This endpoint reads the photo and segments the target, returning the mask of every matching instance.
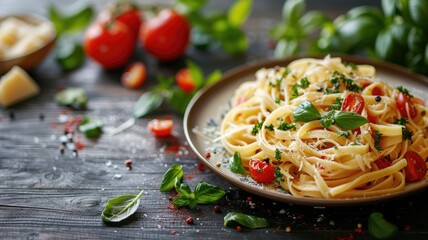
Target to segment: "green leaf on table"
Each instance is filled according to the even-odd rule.
[[[251,13],[252,5],[252,0],[236,0],[236,1],[230,8],[228,12],[228,19],[231,25],[236,26],[234,27],[239,27],[246,21],[248,17]]]
[[[197,203],[200,204],[206,204],[213,203],[217,201],[222,198],[225,194],[225,192],[222,188],[209,184],[205,182],[201,182],[195,187],[194,191],[194,195]]]
[[[376,239],[382,240],[387,239],[391,239],[397,234],[398,230],[397,226],[389,222],[383,218],[383,214],[379,212],[374,212],[369,216],[368,221],[368,228],[370,236],[371,236]]]
[[[295,25],[298,23],[299,19],[303,16],[305,11],[306,5],[304,0],[286,0],[283,6],[282,13],[282,18],[286,20],[288,24]]]
[[[193,94],[187,93],[181,89],[177,88],[172,88],[170,91],[170,93],[168,99],[167,98],[170,107],[182,114],[184,114],[187,107],[193,96]]]
[[[94,14],[93,7],[92,9],[91,5],[80,2],[77,2],[71,6],[68,10],[65,15],[66,27],[65,31],[68,32],[78,32],[84,29],[91,21]]]
[[[183,196],[191,198],[193,197],[194,199],[194,194],[192,194],[192,192],[189,186],[186,184],[181,183],[181,178],[180,180],[177,176],[174,183],[175,189],[181,196]]]
[[[206,77],[205,84],[205,86],[208,86],[213,84],[220,80],[222,77],[222,72],[220,70],[216,70],[214,71]]]
[[[254,216],[241,213],[233,212],[229,212],[224,218],[224,226],[227,227],[238,225],[244,226],[248,228],[254,229],[259,228],[265,228],[269,226],[267,219]]]
[[[120,195],[115,197],[108,200],[106,206],[102,212],[101,217],[104,222],[119,222],[129,217],[134,213],[135,213],[138,208],[140,204],[140,198],[144,191],[142,190],[138,195],[132,194]]]
[[[231,157],[229,162],[230,168],[230,170],[235,173],[238,173],[243,175],[247,175],[248,173],[248,171],[246,171],[242,164],[241,157],[239,152],[235,152],[232,158]]]
[[[183,177],[183,172],[182,167],[181,165],[173,164],[165,173],[161,182],[160,189],[160,191],[166,191],[173,190],[175,187],[175,183],[176,179],[179,179],[180,182]]]
[[[68,37],[63,37],[57,42],[57,46],[55,50],[55,58],[61,68],[68,71],[73,70],[79,67],[83,63],[85,56],[83,48],[81,44],[70,36],[66,36]]]
[[[101,135],[103,126],[102,122],[97,119],[92,119],[88,117],[85,116],[80,124],[78,128],[80,132],[82,132],[86,137],[93,138],[97,138]]]
[[[311,102],[305,100],[294,110],[293,115],[295,119],[296,120],[302,122],[309,122],[315,120],[317,120],[321,118],[321,116],[319,112]]]
[[[148,114],[153,112],[153,111],[158,109],[161,105],[164,99],[162,95],[157,91],[151,90],[153,91],[149,91],[142,94],[135,105],[133,111],[133,116],[136,118],[140,118]]]
[[[204,78],[203,73],[200,67],[193,62],[189,60],[188,62],[187,60],[187,66],[190,72],[191,78],[192,79],[195,84],[196,82],[196,87],[197,89],[203,85],[203,82]]]
[[[87,102],[87,96],[84,90],[80,88],[71,87],[63,90],[59,92],[55,95],[55,102],[60,105],[70,107],[78,110],[82,110],[86,108]]]
[[[352,130],[361,126],[369,122],[366,118],[356,113],[352,112],[346,112],[336,111],[334,115],[334,120],[336,125],[345,130]]]

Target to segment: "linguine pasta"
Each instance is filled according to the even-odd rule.
[[[376,79],[374,66],[343,63],[340,58],[327,57],[323,59],[311,59],[307,58],[294,61],[286,67],[278,67],[267,69],[260,69],[256,74],[256,81],[243,83],[235,92],[232,102],[232,107],[225,116],[221,125],[222,144],[230,154],[240,153],[242,163],[247,169],[251,159],[259,159],[267,162],[276,169],[276,184],[295,196],[319,198],[356,198],[383,195],[404,190],[406,183],[406,170],[407,162],[405,155],[408,150],[418,153],[424,160],[428,158],[428,119],[425,115],[427,109],[421,100],[412,97],[412,104],[418,114],[414,117],[404,117],[396,103],[400,90]],[[364,108],[360,114],[370,121],[353,130],[345,130],[335,124],[324,128],[320,120],[304,122],[296,120],[293,113],[303,101],[310,101],[322,116],[335,109],[343,112],[342,100],[353,92],[359,93],[364,100]],[[405,109],[407,116],[411,116],[409,103]],[[381,161],[387,162],[386,166]]]

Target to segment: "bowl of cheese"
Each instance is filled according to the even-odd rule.
[[[10,70],[15,66],[19,66],[26,70],[31,70],[43,61],[55,44],[56,35],[53,24],[47,19],[41,16],[29,14],[14,14],[12,15],[0,16],[0,75]]]

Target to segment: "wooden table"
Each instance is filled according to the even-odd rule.
[[[0,109],[0,239],[124,239],[128,238],[149,239],[253,239],[257,238],[304,239],[368,239],[367,219],[370,213],[377,211],[383,212],[386,218],[398,225],[400,231],[396,239],[428,239],[428,222],[427,191],[389,202],[383,202],[362,206],[340,207],[300,206],[277,202],[259,197],[231,186],[208,170],[202,171],[198,168],[199,161],[191,151],[184,137],[181,116],[167,110],[137,121],[136,126],[116,136],[103,136],[95,142],[80,137],[86,147],[74,158],[69,150],[62,155],[58,150],[64,125],[58,121],[62,113],[70,117],[87,115],[99,118],[106,126],[115,126],[129,118],[131,109],[139,95],[155,83],[155,74],[171,75],[184,64],[185,58],[171,64],[159,64],[138,49],[132,58],[146,62],[149,70],[148,84],[141,90],[133,91],[123,88],[119,81],[121,70],[105,71],[89,60],[78,70],[71,72],[61,72],[51,56],[31,74],[41,86],[42,92],[37,97],[8,109]],[[251,47],[244,57],[232,58],[219,51],[200,53],[189,48],[186,58],[194,59],[207,73],[215,69],[227,70],[244,63],[271,56],[265,32],[280,16],[282,1],[256,2],[255,10],[245,27],[251,40]],[[166,169],[174,163],[183,165],[186,181],[191,187],[201,180],[223,187],[227,192],[226,196],[216,204],[201,206],[191,210],[172,208],[169,199],[174,194],[159,192],[159,184]],[[139,210],[122,225],[107,225],[101,221],[100,214],[107,200],[115,195],[138,192],[141,188],[145,190]],[[57,89],[66,86],[76,86],[84,88],[89,96],[89,110],[84,112],[70,111],[55,104],[52,98]],[[237,231],[223,226],[223,217],[232,210],[269,218],[272,227],[266,229]],[[174,136],[157,140],[146,128],[147,122],[154,117],[167,116],[171,116],[175,124]],[[2,0],[0,4],[1,14],[18,8],[45,14],[48,1],[37,1],[37,5],[33,7],[35,1],[26,0]],[[351,7],[341,1],[332,1],[321,4],[316,1],[308,1],[308,8],[322,9],[333,16]],[[225,8],[232,1],[211,1],[215,8]],[[132,159],[134,167],[130,171],[123,165],[126,159]],[[190,225],[184,221],[191,215],[195,223]],[[57,5],[66,6],[67,1],[55,1]],[[214,205],[220,206],[221,213],[214,212]],[[97,7],[104,5],[104,1],[97,1]],[[284,231],[289,225],[291,232]]]

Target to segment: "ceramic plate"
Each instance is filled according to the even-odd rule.
[[[218,138],[219,130],[219,126],[224,115],[230,108],[230,101],[236,88],[242,83],[246,81],[255,81],[254,75],[257,70],[264,67],[285,66],[297,58],[291,58],[282,60],[270,60],[242,66],[228,72],[224,76],[222,80],[198,93],[189,104],[184,117],[184,129],[186,137],[192,149],[205,165],[216,174],[225,180],[239,188],[251,193],[278,201],[298,204],[335,206],[379,202],[403,196],[424,189],[428,186],[428,178],[422,181],[407,185],[404,191],[387,195],[363,198],[337,199],[324,199],[296,197],[280,189],[258,184],[247,177],[238,174],[232,173],[229,169],[228,161],[230,157],[221,146],[220,141],[214,143],[208,139]],[[378,79],[394,86],[402,85],[407,88],[415,95],[422,97],[427,101],[428,83],[428,78],[414,74],[403,68],[398,66],[382,62],[376,62],[359,57],[354,56],[338,55],[345,61],[358,64],[369,64],[375,66]],[[208,151],[212,156],[208,158],[205,156]],[[322,58],[321,55],[316,58]]]

